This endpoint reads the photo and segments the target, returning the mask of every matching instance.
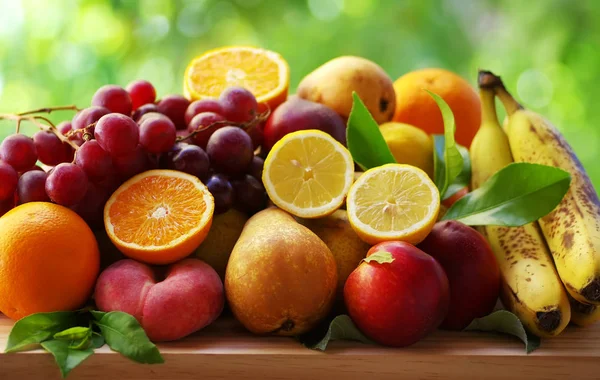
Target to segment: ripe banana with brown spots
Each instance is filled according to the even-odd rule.
[[[568,324],[571,317],[571,311],[566,292],[553,264],[552,258],[537,223],[533,223],[520,227],[483,226],[477,229],[487,238],[499,264],[502,276],[501,299],[505,308],[517,315],[528,330],[540,337],[550,337],[558,335]],[[483,113],[482,124],[471,145],[470,152],[472,167],[472,189],[478,188],[492,175],[513,161],[508,139],[497,120],[494,89],[488,87],[492,78],[488,72],[480,72],[479,81]]]
[[[592,305],[580,303],[569,296],[569,300],[571,305],[571,321],[575,324],[582,327],[586,327],[600,320],[600,305]]]
[[[557,271],[569,294],[580,303],[600,306],[600,201],[586,172],[573,150],[555,126],[540,115],[524,108],[514,99],[498,79],[494,91],[504,105],[508,115],[506,130],[514,160],[518,162],[528,162],[557,167],[569,172],[572,178],[569,190],[559,205],[550,213],[538,221],[552,254]]]

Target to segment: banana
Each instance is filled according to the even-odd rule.
[[[572,178],[569,190],[559,205],[550,213],[538,221],[554,259],[555,265],[561,279],[570,295],[579,302],[587,304],[600,305],[600,201],[586,172],[573,150],[558,130],[548,121],[539,114],[523,108],[506,90],[498,77],[496,81],[495,91],[506,109],[508,116],[506,130],[514,160],[520,162],[527,162],[558,167],[570,173]]]
[[[558,276],[549,251],[537,223],[534,223],[519,227],[485,226],[479,229],[488,240],[498,262],[501,271],[502,283],[500,297],[505,308],[517,315],[528,330],[540,337],[551,337],[560,334],[570,321],[571,311],[566,291]],[[483,115],[482,123],[471,145],[470,151],[472,166],[472,189],[478,188],[492,175],[513,161],[508,139],[497,119],[495,104],[495,96],[489,73],[481,71],[479,75],[480,95],[482,103]]]
[[[586,327],[600,320],[600,306],[596,305],[583,304],[575,300],[569,296],[569,300],[571,305],[572,314],[571,312],[571,321],[575,324],[582,327]]]

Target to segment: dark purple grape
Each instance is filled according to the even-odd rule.
[[[158,102],[158,106],[159,112],[169,117],[173,122],[178,130],[184,129],[188,126],[185,122],[185,114],[187,109],[190,104],[189,100],[184,97],[180,95],[168,95],[163,98]]]
[[[254,156],[252,160],[249,168],[248,173],[249,174],[258,180],[262,183],[262,176],[264,164],[264,159],[258,156]]]
[[[126,180],[146,170],[148,165],[148,158],[147,153],[139,144],[133,151],[121,156],[112,156],[114,166],[121,179]]]
[[[76,164],[82,168],[88,177],[92,180],[98,180],[107,177],[113,169],[112,160],[110,154],[103,149],[96,140],[91,140],[84,143],[78,150],[76,154]]]
[[[154,104],[144,104],[133,112],[132,118],[135,122],[139,123],[141,118],[145,115],[151,113],[155,113],[159,114],[158,111],[158,107]]]
[[[230,121],[242,123],[250,121],[256,117],[258,107],[256,99],[250,91],[242,87],[229,87],[222,92],[219,98],[219,102],[221,103],[225,117]]]
[[[98,89],[92,98],[91,105],[94,106],[99,106],[107,108],[110,112],[124,114],[122,115],[130,116],[132,111],[132,100],[128,92],[120,86],[114,85],[104,85]]]
[[[212,99],[208,98],[206,99],[196,100],[189,105],[185,113],[185,122],[188,126],[193,118],[200,113],[209,112],[215,113],[221,115],[223,114],[223,110],[221,104],[217,99]]]
[[[4,201],[8,199],[13,199],[15,191],[17,187],[18,179],[18,173],[13,167],[8,164],[4,162],[0,161],[0,201]]]
[[[164,169],[169,169],[171,165],[171,161],[174,156],[183,148],[186,146],[191,145],[185,142],[177,142],[169,151],[169,152],[161,154],[159,157],[159,168]]]
[[[88,185],[88,178],[84,171],[77,165],[70,163],[61,163],[52,169],[47,178],[45,188],[46,192],[52,201],[60,205],[69,207],[79,203],[85,195]]]
[[[221,174],[214,174],[207,180],[206,185],[209,190],[213,196],[215,204],[215,209],[214,213],[217,214],[223,213],[230,209],[234,202],[234,190],[232,186],[227,177]]]
[[[126,87],[126,89],[129,93],[131,99],[132,105],[132,109],[135,111],[140,107],[147,104],[154,103],[156,96],[156,91],[153,85],[149,82],[145,80],[137,80],[129,83]]]
[[[167,152],[172,148],[176,140],[176,130],[175,126],[171,120],[167,118],[155,117],[147,117],[141,123],[139,129],[139,137],[140,143],[148,152],[157,154]]]
[[[21,175],[18,181],[17,192],[18,199],[20,204],[31,202],[51,202],[46,192],[45,187],[48,174],[43,171],[33,170]]]
[[[202,127],[207,127],[211,125],[216,122],[226,121],[222,115],[212,112],[204,112],[195,116],[190,123],[187,130],[188,133],[191,133]],[[206,149],[210,136],[217,130],[226,126],[225,122],[211,127],[201,131],[196,134],[191,138],[191,142],[199,146],[204,149]]]
[[[178,152],[172,155],[170,161],[169,168],[193,175],[201,179],[205,179],[208,175],[210,166],[209,158],[205,151],[201,148],[197,146],[188,144],[179,149]]]
[[[12,167],[18,172],[24,171],[35,165],[38,157],[33,139],[22,134],[12,134],[5,138],[0,145],[0,159]]]
[[[75,115],[72,121],[72,129],[82,129],[87,127],[92,124],[97,122],[101,117],[112,112],[104,107],[96,106],[92,106],[84,109]],[[87,129],[90,134],[94,135],[94,127]]]
[[[70,162],[73,157],[73,148],[67,144],[62,142],[54,133],[47,131],[38,131],[33,136],[33,140],[38,156],[39,161],[48,166],[55,166],[64,162]]]
[[[96,125],[94,136],[102,148],[113,156],[119,156],[133,152],[138,144],[139,140],[139,130],[138,126],[130,117],[115,113],[111,113],[100,118]]]
[[[238,210],[243,211],[251,215],[265,208],[268,200],[267,194],[263,185],[262,182],[249,175],[245,175],[242,179],[235,179],[231,182],[234,189],[235,197],[235,206]]]
[[[208,142],[207,147],[207,151],[211,164],[217,171],[234,176],[246,172],[253,158],[253,151],[252,142],[248,134],[240,128],[236,127],[228,126],[219,129],[213,133]]]

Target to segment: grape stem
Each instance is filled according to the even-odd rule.
[[[240,127],[246,131],[254,126],[259,124],[267,120],[271,112],[267,105],[267,110],[260,114],[250,121],[245,123],[240,123],[224,120],[226,121],[217,121],[210,124],[206,126],[202,125],[199,126],[193,131],[189,134],[185,136],[181,136],[176,139],[177,143],[191,138],[197,134],[203,131],[219,126],[224,126],[222,125]]]
[[[76,111],[78,112],[82,110],[75,105],[66,105],[68,106],[46,107],[34,110],[24,112],[16,114],[18,116],[24,116],[39,113],[50,113],[54,111],[71,110]]]
[[[78,150],[78,145],[71,141],[59,131],[56,127],[48,118],[38,115],[28,116],[32,114],[27,112],[27,115],[15,114],[0,114],[0,119],[12,120],[16,121],[16,132],[19,133],[21,122],[25,120],[31,122],[42,130],[51,132],[57,136],[61,141],[70,145],[73,149]],[[40,122],[40,120],[46,122],[47,124]]]

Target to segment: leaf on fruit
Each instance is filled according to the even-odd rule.
[[[145,332],[139,323],[132,315],[122,312],[115,311],[106,313],[94,311],[91,311],[96,324],[100,329],[107,345],[113,350],[122,354],[128,358],[139,363],[148,364],[156,364],[163,363],[164,360],[157,347],[150,341]]]
[[[386,251],[379,251],[377,252],[372,254],[365,258],[361,260],[368,263],[374,261],[380,264],[388,263],[392,263],[395,259],[393,258],[392,254]]]
[[[441,220],[456,220],[468,225],[522,226],[537,220],[551,212],[561,201],[569,188],[571,180],[569,173],[558,168],[543,165],[528,163],[511,163],[493,175],[479,188],[471,192],[455,202]]]
[[[451,197],[459,191],[466,187],[470,186],[471,178],[471,162],[469,153],[468,149],[461,145],[457,145],[459,151],[462,157],[463,161],[463,165],[461,171],[454,181],[449,186],[443,198],[443,200],[447,199]]]
[[[348,119],[346,132],[347,136],[347,146],[355,162],[364,170],[383,165],[396,162],[379,129],[379,126],[370,113],[356,92],[353,92],[353,105]]]
[[[444,125],[444,135],[433,135],[434,147],[434,182],[439,191],[441,199],[445,199],[446,193],[449,187],[454,181],[463,169],[463,158],[459,150],[455,141],[455,121],[453,113],[451,109],[445,101],[438,95],[430,91],[425,89],[436,102],[441,112]]]
[[[318,339],[316,342],[309,339],[304,339],[303,343],[306,347],[323,351],[327,348],[329,342],[336,340],[345,340],[356,341],[368,344],[377,344],[362,334],[348,315],[339,315],[331,321],[325,335]]]
[[[94,353],[92,349],[88,348],[83,350],[74,349],[69,347],[69,343],[67,341],[59,340],[49,340],[41,343],[43,348],[54,356],[56,362],[60,369],[62,377],[65,378],[71,371]]]
[[[77,312],[66,311],[62,312],[36,313],[23,318],[17,321],[11,330],[5,350],[6,353],[21,351],[37,347],[35,345],[39,344],[51,338],[57,333],[77,324]]]
[[[526,351],[528,354],[532,352],[540,346],[540,338],[532,334],[528,334],[519,318],[514,314],[506,310],[498,310],[484,317],[473,320],[465,329],[465,331],[472,331],[495,332],[513,335],[521,340],[525,345]]]

